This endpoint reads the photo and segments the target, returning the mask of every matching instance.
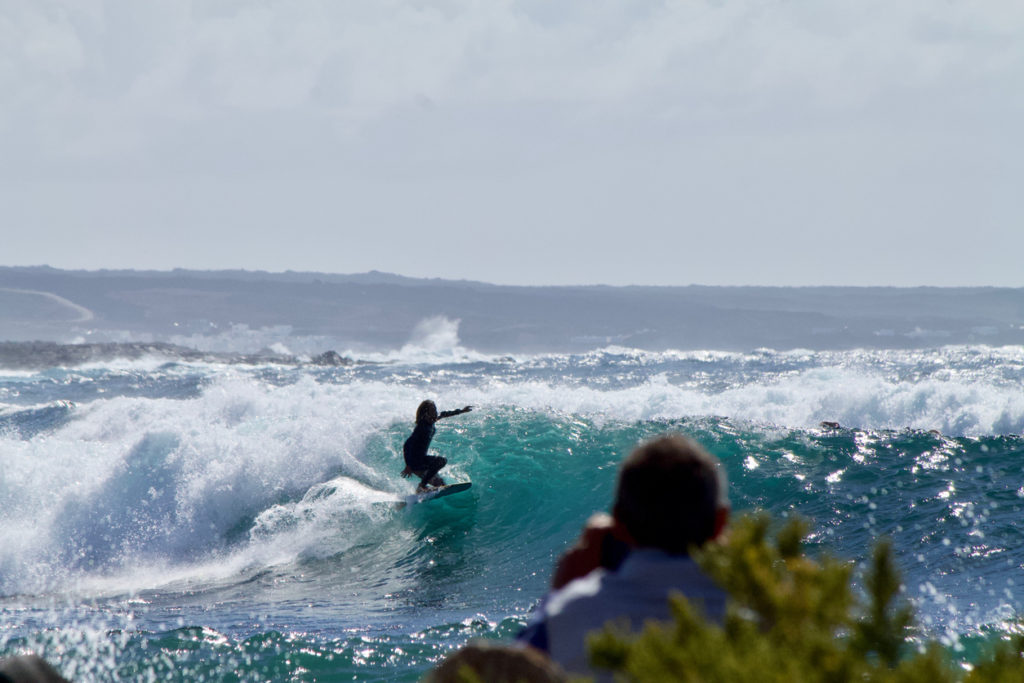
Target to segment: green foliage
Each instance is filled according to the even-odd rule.
[[[732,525],[728,539],[694,554],[703,567],[731,594],[731,604],[723,624],[710,624],[681,596],[672,597],[673,623],[648,623],[638,635],[610,626],[589,636],[588,644],[594,666],[609,670],[622,680],[649,681],[756,681],[790,683],[795,681],[916,683],[1024,681],[1024,635],[1000,642],[968,671],[952,663],[948,651],[936,643],[913,646],[908,640],[913,622],[913,609],[901,595],[901,586],[888,541],[878,543],[862,581],[866,594],[859,598],[850,587],[853,566],[828,556],[811,559],[802,552],[807,524],[792,519],[773,534],[771,520],[764,515],[742,517]]]
[[[889,667],[895,667],[899,662],[907,630],[913,622],[913,611],[909,604],[896,604],[900,588],[900,578],[892,560],[891,543],[887,540],[881,540],[874,548],[871,570],[866,574],[865,581],[869,601],[863,617],[854,623],[852,646],[857,653],[866,656],[874,653]]]

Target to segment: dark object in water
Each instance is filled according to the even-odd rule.
[[[328,350],[312,358],[310,362],[315,365],[326,366],[347,366],[353,364],[353,360],[349,358],[342,356],[333,350]]]
[[[2,659],[0,659],[0,683],[69,683],[63,676],[39,656],[30,654]]]

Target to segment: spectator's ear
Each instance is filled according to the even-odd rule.
[[[716,511],[714,532],[710,540],[714,540],[720,536],[724,530],[729,518],[730,510],[729,506],[721,506]]]

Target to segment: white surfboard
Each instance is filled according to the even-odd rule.
[[[471,482],[461,482],[430,489],[421,493],[405,496],[403,500],[398,503],[398,507],[403,507],[450,495],[456,493],[467,490],[471,487]]]

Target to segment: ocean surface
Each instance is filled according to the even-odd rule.
[[[18,370],[0,367],[0,656],[37,651],[73,681],[247,681],[414,680],[470,638],[511,639],[545,590],[555,558],[570,543],[589,514],[610,505],[617,464],[638,441],[670,430],[690,434],[722,459],[735,511],[765,509],[780,517],[796,513],[813,520],[812,548],[863,562],[877,537],[890,535],[923,633],[959,650],[1011,627],[1024,602],[1024,347],[953,346],[924,350],[646,352],[612,346],[580,354],[490,356],[463,347],[449,328],[395,352],[351,354],[349,366],[185,360],[160,356]],[[447,480],[474,482],[469,492],[403,509],[394,506],[415,484],[401,478],[401,448],[419,402],[428,397],[444,410],[473,404],[474,412],[439,422],[432,452],[448,457]]]

